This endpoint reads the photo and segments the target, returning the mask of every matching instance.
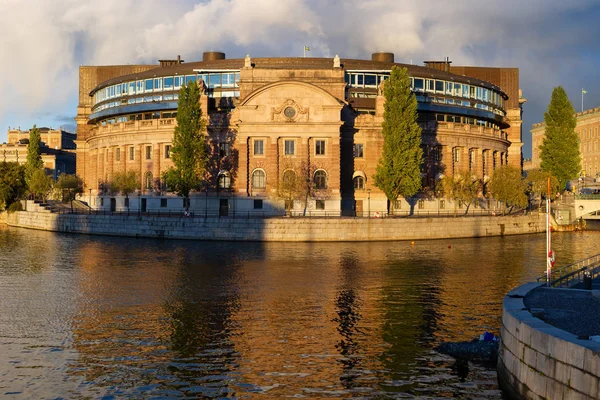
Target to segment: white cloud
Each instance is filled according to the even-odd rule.
[[[78,66],[136,63],[151,63],[180,54],[188,61],[198,60],[204,50],[222,50],[232,57],[255,56],[294,56],[302,54],[302,46],[309,44],[312,56],[368,57],[373,51],[393,51],[397,61],[420,63],[426,59],[441,59],[447,55],[458,65],[512,66],[521,68],[521,84],[527,97],[525,132],[528,123],[541,119],[551,88],[557,85],[580,87],[583,79],[589,88],[589,106],[600,99],[600,84],[596,84],[595,66],[598,62],[597,25],[600,9],[596,0],[581,0],[575,3],[558,0],[506,0],[502,2],[422,0],[391,1],[381,0],[283,0],[208,0],[204,1],[120,0],[93,1],[89,0],[0,0],[0,15],[4,16],[0,29],[0,93],[0,138],[4,137],[7,125],[49,125],[53,120],[39,121],[35,118],[45,114],[76,115]]]

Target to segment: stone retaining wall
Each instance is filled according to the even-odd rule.
[[[210,240],[270,241],[374,241],[480,237],[535,233],[544,231],[544,216],[535,215],[527,216],[436,218],[400,218],[378,219],[354,218],[281,218],[251,219],[215,218],[158,217],[115,215],[85,215],[53,214],[28,201],[27,211],[11,213],[8,217],[8,224],[12,226],[54,231],[105,235]]]
[[[7,215],[6,211],[2,211],[4,212],[0,212],[0,224],[6,224],[7,222]]]
[[[498,363],[498,378],[501,388],[513,399],[600,399],[600,344],[589,340],[580,340],[574,335],[554,327],[535,317],[529,310],[525,309],[523,299],[528,292],[540,286],[538,283],[530,283],[513,290],[504,298],[502,315],[501,342]]]

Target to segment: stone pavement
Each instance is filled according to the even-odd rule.
[[[592,290],[582,290],[582,283],[573,288],[550,288],[542,287],[529,292],[524,299],[525,307],[529,308],[531,313],[536,317],[553,326],[578,336],[593,336],[600,335],[600,279],[593,280]]]

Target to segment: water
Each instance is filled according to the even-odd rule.
[[[494,366],[473,364],[462,365],[432,349],[442,341],[470,340],[487,330],[498,334],[502,298],[507,291],[544,273],[545,235],[459,240],[365,243],[209,243],[78,236],[9,228],[0,228],[0,393],[7,398],[260,398],[264,397],[339,398],[467,398],[500,399]],[[554,234],[553,239],[559,265],[597,253],[598,232]]]

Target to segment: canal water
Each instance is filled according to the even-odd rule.
[[[8,398],[266,398],[438,398],[442,397],[500,399],[494,365],[456,364],[452,358],[433,351],[441,341],[469,340],[487,331],[498,334],[502,299],[509,290],[544,273],[545,235],[534,235],[458,240],[364,243],[237,243],[151,240],[70,235],[2,227],[0,231],[0,396]],[[599,232],[554,234],[553,239],[559,265],[597,253]]]

